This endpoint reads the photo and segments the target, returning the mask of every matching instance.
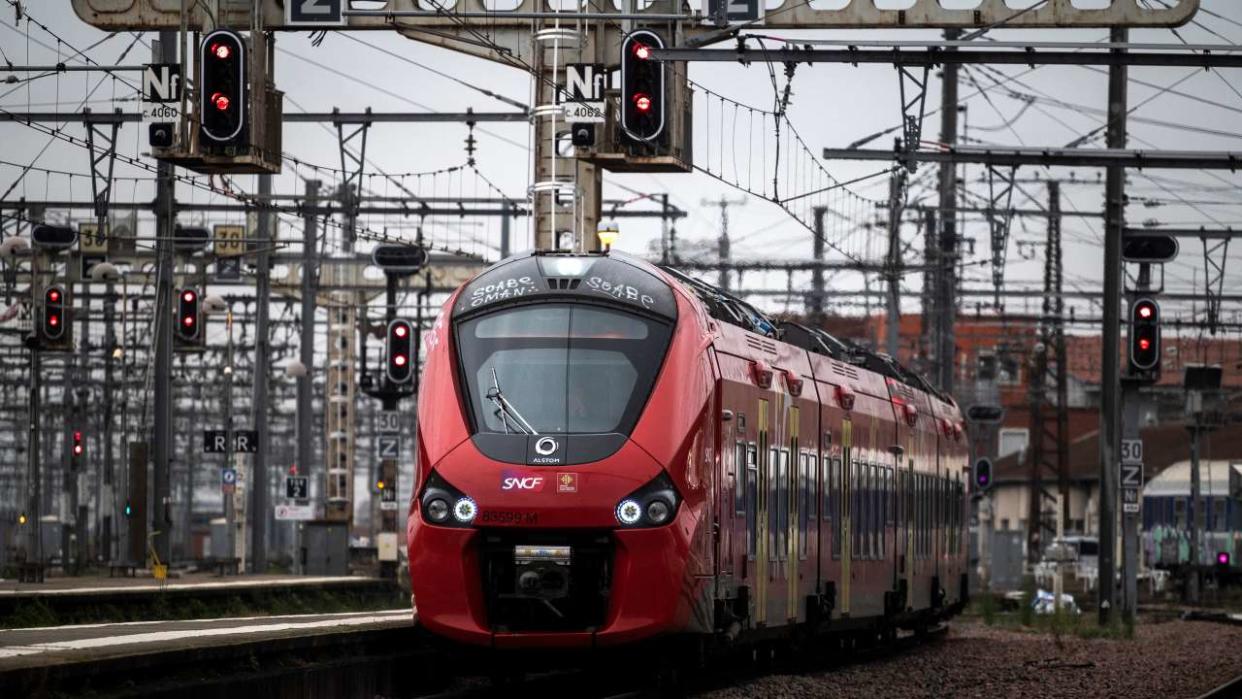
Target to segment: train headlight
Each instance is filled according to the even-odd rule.
[[[647,519],[653,524],[659,525],[664,523],[668,520],[671,510],[665,501],[657,499],[649,503],[646,510]]]
[[[448,518],[449,511],[448,503],[444,500],[439,498],[435,498],[428,503],[425,510],[428,519],[437,523],[442,523]]]
[[[623,527],[656,527],[665,525],[671,522],[679,504],[680,498],[672,481],[666,472],[661,471],[660,475],[621,501],[616,508],[616,518]]]
[[[639,523],[642,517],[643,511],[641,505],[633,499],[628,499],[621,502],[616,509],[616,515],[619,522],[624,525],[631,526]]]
[[[468,524],[473,521],[477,513],[477,507],[474,501],[467,497],[463,497],[456,502],[453,509],[453,515],[456,520],[463,524]]]
[[[478,508],[475,501],[449,483],[434,469],[427,478],[419,495],[424,521],[430,524],[449,527],[469,527],[477,516]]]

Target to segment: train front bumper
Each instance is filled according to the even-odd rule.
[[[683,502],[674,520],[664,527],[602,530],[550,529],[516,527],[478,528],[447,528],[427,524],[414,512],[408,526],[410,573],[420,621],[431,632],[457,642],[497,648],[580,648],[615,646],[704,625],[707,610],[689,601],[705,599],[696,586],[706,588],[709,582],[692,574],[691,542],[696,520]],[[552,599],[553,605],[571,609],[577,617],[558,620],[537,616],[544,601],[529,598],[512,583],[520,574],[520,563],[504,561],[517,546],[528,552],[529,545],[544,549],[568,546],[570,551],[568,588],[588,602],[568,606],[569,598]],[[527,610],[537,615],[528,619]]]

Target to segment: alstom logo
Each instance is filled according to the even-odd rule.
[[[545,477],[522,471],[506,470],[502,472],[501,491],[512,491],[541,492],[545,484]]]

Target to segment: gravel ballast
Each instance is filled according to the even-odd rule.
[[[699,695],[711,699],[749,699],[753,697],[817,697],[879,699],[886,697],[973,697],[1000,698],[1111,697],[1167,699],[1198,696],[1242,674],[1242,627],[1196,622],[1139,623],[1133,639],[1081,638],[1066,634],[1057,639],[1052,634],[986,626],[976,621],[953,621],[947,638],[869,662],[847,665],[830,671],[801,674],[774,674],[747,681],[737,686]]]

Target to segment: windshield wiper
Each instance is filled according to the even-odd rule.
[[[511,424],[517,432],[529,435],[539,434],[505,397],[499,385],[497,371],[493,366],[491,372],[493,383],[493,387],[487,391],[486,396],[496,407],[494,414],[500,418],[507,434]]]

